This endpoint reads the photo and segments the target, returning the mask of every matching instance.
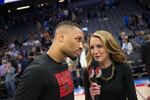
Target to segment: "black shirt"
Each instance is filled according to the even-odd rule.
[[[131,71],[128,65],[124,64],[115,63],[115,70],[113,78],[111,80],[107,81],[101,80],[99,77],[98,84],[102,85],[101,86],[101,94],[99,96],[99,100],[126,100],[127,97],[128,99],[129,100],[137,100],[137,98],[134,84],[132,76]],[[84,77],[85,87],[85,94],[86,100],[91,100],[91,97],[89,91],[90,85],[89,76],[87,71],[86,69]],[[112,67],[109,67],[105,69],[102,69],[102,75],[106,77],[110,76],[112,72]]]
[[[25,71],[22,77],[13,100],[74,100],[73,87],[73,83],[72,78],[67,66],[56,62],[47,55],[42,55],[38,57],[37,57]]]

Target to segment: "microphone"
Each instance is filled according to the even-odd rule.
[[[91,67],[89,70],[89,77],[91,81],[97,83],[98,85],[98,81],[102,74],[102,69],[101,71],[100,67],[96,67],[95,69]],[[99,100],[99,96],[97,94],[95,97],[95,100]]]
[[[102,69],[101,71],[100,67],[96,67],[95,72],[95,76],[96,74],[95,79],[95,81],[99,86],[98,82],[99,77],[100,78],[102,74]],[[95,95],[95,100],[99,100],[99,95]]]

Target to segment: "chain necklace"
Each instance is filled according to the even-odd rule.
[[[101,75],[101,80],[108,81],[112,79],[114,75],[115,69],[115,65],[113,61],[111,66],[112,66],[111,70],[112,68],[111,75],[109,77],[105,77]]]

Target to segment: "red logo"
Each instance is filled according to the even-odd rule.
[[[93,78],[95,73],[94,74],[94,70],[91,66],[88,71],[89,73],[89,78]]]
[[[100,77],[102,73],[102,69],[101,71],[100,67],[96,67],[95,71],[96,77],[96,78],[100,78]]]
[[[60,90],[60,97],[63,97],[67,95],[72,92],[74,88],[72,78],[70,71],[67,70],[56,74],[55,75],[55,76],[59,84]]]

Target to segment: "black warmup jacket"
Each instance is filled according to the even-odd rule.
[[[21,81],[18,86],[17,89],[16,93],[13,100],[74,100],[74,95],[73,90],[74,90],[72,78],[71,73],[70,73],[66,64],[57,63],[46,54],[47,55],[42,55],[36,58],[30,66],[28,66],[28,67],[23,74],[22,78],[21,76]]]
[[[146,68],[149,74],[149,79],[150,77],[150,41],[146,41],[146,43],[145,44],[141,46],[141,58],[143,63],[146,64]]]

